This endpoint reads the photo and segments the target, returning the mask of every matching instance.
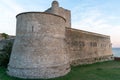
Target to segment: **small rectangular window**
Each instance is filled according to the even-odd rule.
[[[32,25],[32,33],[34,31],[34,27]]]

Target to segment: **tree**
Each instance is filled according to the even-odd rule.
[[[1,35],[4,39],[8,39],[9,37],[9,35],[5,33],[2,33]]]
[[[12,42],[8,42],[3,48],[4,49],[0,50],[2,53],[1,55],[0,53],[0,66],[8,67],[6,66],[8,65],[11,53],[13,44]]]

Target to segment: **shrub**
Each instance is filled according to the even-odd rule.
[[[8,42],[3,48],[4,49],[0,50],[2,53],[0,55],[0,65],[6,67],[7,67],[7,66],[9,62],[10,55],[12,50],[12,47],[13,43],[12,42]]]
[[[1,34],[4,39],[8,39],[9,35],[5,33],[3,33]]]

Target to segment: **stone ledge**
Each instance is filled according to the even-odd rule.
[[[79,59],[74,60],[70,61],[70,64],[73,66],[81,65],[86,64],[92,64],[97,62],[101,62],[105,61],[114,60],[114,59],[113,55],[109,55],[107,56],[95,57],[91,58]]]

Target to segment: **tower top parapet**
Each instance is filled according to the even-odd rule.
[[[52,4],[51,2],[51,7],[44,11],[47,13],[58,15],[64,18],[65,18],[66,22],[66,26],[65,24],[66,27],[71,27],[71,14],[70,10],[65,9],[59,6],[59,2],[57,0],[53,0]]]
[[[52,7],[59,7],[59,5],[58,1],[54,0],[52,3]]]

